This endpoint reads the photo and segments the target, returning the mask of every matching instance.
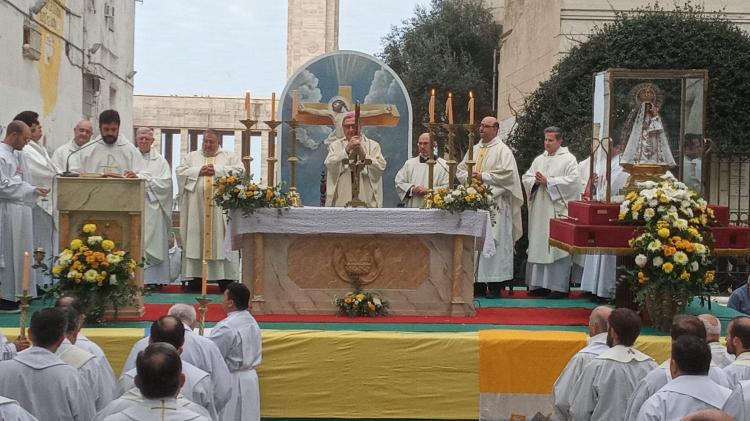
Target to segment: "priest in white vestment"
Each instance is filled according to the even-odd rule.
[[[133,387],[120,397],[114,400],[103,409],[97,413],[93,421],[103,421],[107,417],[114,414],[119,414],[132,407],[137,407],[142,405],[146,400],[141,394],[137,387]],[[208,411],[203,407],[185,398],[182,394],[178,394],[175,400],[176,406],[183,408],[198,415],[211,419]],[[136,420],[143,421],[145,420]]]
[[[750,380],[743,380],[738,383],[731,394],[727,399],[722,409],[722,411],[733,417],[736,420],[746,420],[750,419]]]
[[[64,333],[66,325],[65,316],[61,310],[54,308],[45,308],[34,313],[31,320],[29,333],[34,346],[17,355],[11,360],[0,362],[0,395],[15,400],[40,421],[80,421],[91,420],[94,415],[94,403],[88,394],[76,369],[67,364],[55,354],[58,348],[65,338]]]
[[[512,151],[498,136],[499,125],[494,117],[485,117],[480,124],[480,132],[481,142],[473,146],[473,156],[476,163],[470,176],[467,172],[468,153],[457,167],[457,177],[463,183],[469,182],[469,178],[480,179],[485,184],[491,187],[494,201],[498,207],[493,228],[493,236],[496,247],[496,255],[489,257],[479,255],[479,267],[476,282],[487,283],[490,293],[499,295],[499,283],[514,279],[513,259],[514,255],[514,244],[523,234],[521,215],[521,207],[524,201],[517,165]]]
[[[33,232],[28,228],[33,226],[32,209],[38,198],[46,196],[50,190],[32,184],[31,175],[24,156],[21,152],[31,136],[30,128],[21,121],[13,121],[6,127],[6,134],[0,147],[0,239],[0,308],[0,312],[20,312],[16,296],[22,294],[22,287],[24,252],[33,253]],[[28,292],[30,296],[35,297],[37,292],[34,273],[31,274]]]
[[[739,316],[730,320],[727,329],[727,351],[736,357],[735,361],[728,365],[723,369],[729,380],[730,384],[733,388],[741,381],[746,380],[750,380],[750,317],[746,316]]]
[[[711,350],[712,356],[712,365],[719,368],[723,368],[730,364],[735,360],[734,356],[729,354],[725,346],[721,344],[720,340],[721,332],[721,321],[715,316],[709,313],[705,313],[698,316],[698,317],[703,323],[706,329],[706,340]]]
[[[232,385],[230,398],[221,415],[224,420],[260,421],[260,405],[259,384],[256,369],[260,364],[262,359],[262,344],[260,327],[248,310],[250,299],[250,292],[244,284],[232,283],[225,289],[222,307],[228,315],[213,327],[209,337],[218,347],[231,373]]]
[[[22,351],[28,348],[31,344],[27,337],[23,339],[17,337],[14,342],[10,343],[0,330],[0,361],[12,359],[17,353]]]
[[[707,376],[711,360],[710,350],[705,341],[696,336],[682,335],[672,342],[672,348],[670,370],[673,379],[647,400],[640,409],[637,417],[637,421],[661,421],[676,420],[693,412],[706,409],[721,409],[731,393],[730,389],[716,384]]]
[[[128,178],[137,178],[141,172],[145,171],[145,163],[140,152],[131,141],[119,133],[120,125],[120,117],[118,112],[114,110],[104,110],[99,117],[100,136],[94,140],[92,145],[81,149],[75,162],[71,160],[69,169],[73,172],[92,173],[116,175]]]
[[[527,172],[523,175],[523,183],[528,198],[529,238],[527,264],[527,283],[532,289],[529,294],[533,296],[545,295],[552,291],[548,298],[563,298],[568,296],[570,275],[572,261],[570,255],[562,250],[549,245],[549,221],[553,218],[567,215],[569,201],[578,199],[582,191],[576,158],[566,148],[561,146],[562,136],[560,129],[556,127],[549,127],[544,130],[544,142],[545,152],[536,158]]]
[[[38,119],[38,113],[31,111],[23,111],[13,119],[23,121],[31,128],[31,141],[24,147],[23,152],[27,165],[27,169],[31,175],[31,183],[36,186],[42,187],[49,190],[48,197],[39,197],[35,206],[32,207],[33,232],[34,239],[33,250],[42,249],[46,254],[44,263],[51,267],[52,258],[58,254],[58,231],[56,219],[56,211],[53,201],[56,196],[55,189],[55,178],[60,171],[54,163],[46,147],[40,143],[43,136],[42,126]],[[37,286],[48,287],[53,281],[51,275],[45,273],[43,268],[34,269]]]
[[[605,351],[609,350],[607,343],[608,318],[612,311],[612,308],[607,306],[599,306],[592,311],[590,315],[588,328],[589,330],[589,338],[587,342],[587,346],[582,349],[573,356],[557,379],[553,387],[552,395],[555,414],[562,421],[568,421],[571,419],[569,411],[571,403],[571,397],[574,393],[576,384],[581,374],[588,363]]]
[[[434,155],[434,146],[429,133],[423,133],[419,136],[417,144],[419,155],[407,160],[404,165],[398,172],[395,177],[395,187],[401,201],[405,207],[412,208],[421,208],[424,202],[424,198],[429,188],[429,171],[427,162],[432,156],[436,162],[433,168],[433,190],[449,186],[449,177],[447,164],[445,160]]]
[[[363,167],[359,177],[359,199],[363,201],[367,207],[375,208],[382,207],[383,201],[382,175],[386,167],[386,161],[381,152],[380,145],[375,141],[366,137],[361,132],[361,128],[355,122],[355,116],[353,112],[345,115],[343,123],[345,137],[334,141],[329,146],[328,153],[324,162],[327,169],[326,182],[326,207],[345,207],[352,199],[352,183],[354,175],[352,166],[345,162],[352,151],[359,151],[372,163]]]
[[[570,400],[571,404],[570,409],[571,419],[575,421],[601,420],[616,421],[624,419],[627,400],[634,388],[635,384],[657,366],[652,358],[632,347],[640,332],[641,321],[639,316],[628,308],[619,308],[612,311],[608,320],[609,326],[607,341],[610,348],[591,361],[584,369],[574,387],[575,391]]]
[[[582,191],[580,200],[591,200],[589,183],[591,176],[590,165],[591,159],[590,155],[578,163],[578,174]],[[585,261],[587,255],[581,254],[574,254],[570,256],[572,260],[571,275],[571,282],[575,284],[580,284],[583,273],[583,268]]]
[[[17,401],[0,396],[0,420],[7,421],[37,421],[37,418],[32,415],[20,406]]]
[[[635,389],[628,399],[625,415],[625,421],[636,421],[640,410],[645,402],[657,392],[668,384],[673,380],[672,374],[670,370],[671,359],[668,359],[637,383]],[[706,339],[706,331],[703,323],[697,316],[682,314],[674,316],[670,331],[671,338],[673,343],[680,337],[685,336],[693,336],[698,338],[705,343]],[[707,373],[708,379],[720,386],[729,388],[730,384],[728,379],[724,372],[719,368],[711,365]]]
[[[172,223],[173,186],[171,169],[168,162],[152,147],[154,141],[153,130],[149,128],[139,128],[136,133],[137,147],[142,154],[145,162],[146,193],[145,200],[145,227],[144,231],[145,263],[143,278],[145,284],[170,284],[171,278],[169,256],[169,235]]]
[[[79,149],[90,141],[93,133],[93,128],[90,122],[84,119],[78,122],[74,128],[74,136],[72,140],[57,148],[52,155],[52,160],[58,169],[63,172],[70,169],[70,162],[79,158]],[[80,167],[80,164],[75,164],[74,166]]]
[[[237,251],[225,250],[224,243],[228,220],[219,206],[212,205],[212,221],[211,241],[204,245],[204,216],[209,202],[213,203],[213,197],[206,197],[206,192],[213,191],[214,178],[231,174],[241,176],[244,171],[244,167],[238,155],[221,149],[219,143],[219,133],[211,128],[204,133],[202,149],[188,153],[176,169],[177,184],[180,191],[180,229],[183,240],[182,278],[202,278],[202,260],[206,258],[208,265],[208,281],[239,280],[239,255]],[[209,249],[204,251],[204,246]]]

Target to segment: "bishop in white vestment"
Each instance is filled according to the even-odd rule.
[[[136,133],[138,148],[142,154],[145,162],[145,174],[146,182],[144,243],[145,251],[145,265],[143,277],[144,284],[169,284],[171,279],[169,256],[169,234],[171,230],[172,222],[173,186],[171,169],[168,163],[152,146],[154,141],[153,130],[149,128],[139,128]]]
[[[521,215],[521,207],[524,201],[517,165],[512,150],[497,136],[498,126],[497,121],[492,117],[484,117],[480,127],[480,135],[483,140],[473,147],[473,155],[476,162],[471,178],[481,179],[483,183],[491,187],[494,201],[498,207],[493,228],[493,236],[496,247],[496,255],[489,257],[480,255],[477,282],[495,283],[511,280],[514,276],[513,260],[515,243],[523,234]],[[457,177],[463,184],[469,181],[466,162],[468,157],[468,153],[457,167]]]
[[[424,198],[429,188],[429,169],[427,163],[428,159],[432,156],[436,162],[433,168],[433,190],[449,186],[449,177],[447,164],[445,160],[439,157],[435,157],[433,153],[433,146],[429,133],[422,133],[418,139],[417,143],[419,152],[418,156],[408,159],[395,176],[395,185],[398,195],[405,207],[414,208],[421,208],[424,202]]]
[[[78,150],[90,141],[93,131],[92,124],[87,120],[80,120],[74,128],[74,138],[70,141],[57,148],[52,155],[52,161],[60,171],[65,171],[70,169],[70,162],[79,158]],[[80,164],[74,164],[74,166],[80,167]]]
[[[581,186],[576,158],[566,148],[561,146],[562,136],[558,127],[545,128],[545,152],[536,158],[527,172],[523,175],[523,183],[528,198],[529,238],[527,264],[527,283],[533,289],[545,289],[554,291],[550,298],[560,298],[568,294],[572,259],[567,252],[549,245],[549,221],[553,218],[567,215],[569,201],[578,199],[581,193]]]
[[[17,401],[0,396],[0,420],[7,421],[37,421],[37,419],[27,411],[20,406]]]
[[[352,198],[352,183],[354,175],[352,166],[345,162],[353,150],[360,148],[364,154],[365,158],[371,160],[371,164],[364,166],[359,177],[359,198],[369,207],[373,208],[382,207],[383,200],[382,176],[386,166],[386,161],[381,152],[380,145],[375,141],[368,138],[361,133],[361,128],[354,123],[354,113],[346,113],[343,125],[345,137],[334,141],[329,146],[328,153],[324,162],[327,169],[326,184],[326,207],[344,207]]]

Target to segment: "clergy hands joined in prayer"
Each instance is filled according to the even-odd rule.
[[[540,185],[545,186],[547,185],[547,179],[542,173],[537,171],[535,174],[535,183]]]
[[[42,197],[46,197],[49,192],[49,189],[41,187],[37,187],[35,190],[37,195]]]
[[[215,170],[213,165],[212,164],[208,164],[203,166],[202,166],[199,173],[200,176],[214,176],[215,174]]]
[[[423,186],[419,185],[415,186],[411,189],[411,194],[414,196],[422,196],[426,194],[427,190],[427,188]]]
[[[360,148],[361,150],[361,145],[360,141],[361,139],[359,135],[355,135],[348,139],[347,145],[345,149],[347,153],[348,154],[352,152],[355,148]]]

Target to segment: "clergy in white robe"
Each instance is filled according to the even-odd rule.
[[[746,420],[750,419],[750,380],[743,380],[737,384],[731,394],[727,399],[721,410],[731,416],[736,420]]]
[[[238,155],[220,149],[218,132],[209,129],[205,132],[201,150],[191,152],[184,157],[176,170],[177,183],[180,191],[180,230],[183,240],[182,278],[202,278],[202,259],[208,261],[208,280],[239,280],[239,256],[237,251],[225,250],[224,242],[227,225],[227,219],[220,207],[212,205],[211,241],[205,244],[208,250],[204,250],[204,217],[208,202],[213,200],[205,194],[213,190],[214,178],[231,174],[241,176],[245,170]]]
[[[554,409],[555,413],[559,420],[564,421],[570,420],[570,415],[569,410],[571,402],[571,397],[575,391],[575,386],[579,377],[588,363],[605,351],[609,349],[607,342],[608,318],[612,310],[609,306],[599,306],[592,311],[589,320],[589,338],[586,346],[574,355],[568,363],[554,384],[552,394]]]
[[[61,172],[69,170],[70,166],[69,161],[73,161],[79,159],[79,153],[77,151],[84,145],[90,141],[93,133],[93,129],[91,123],[87,120],[80,120],[74,128],[74,136],[72,140],[57,148],[52,155],[52,161]],[[74,164],[74,166],[80,167],[80,164]]]
[[[93,400],[91,400],[76,369],[67,364],[54,353],[64,339],[64,332],[66,323],[64,314],[58,309],[47,308],[35,312],[31,319],[30,333],[34,346],[20,353],[10,360],[0,362],[0,395],[15,400],[25,409],[41,421],[82,421],[91,420],[95,413]]]
[[[208,421],[211,419],[199,414],[183,406],[174,398],[166,398],[164,399],[146,399],[133,405],[128,407],[121,412],[105,417],[102,421],[203,421]]]
[[[549,245],[549,221],[553,218],[567,215],[569,201],[578,199],[581,193],[581,186],[576,158],[566,148],[561,146],[562,140],[560,129],[553,127],[545,128],[544,139],[545,152],[536,158],[527,172],[522,177],[528,200],[529,238],[527,262],[527,283],[533,289],[554,291],[550,298],[561,298],[567,295],[569,288],[570,272],[572,263],[570,255],[562,250]]]
[[[729,354],[725,346],[720,343],[721,329],[721,321],[715,316],[709,313],[705,313],[698,316],[698,317],[703,323],[706,329],[706,340],[711,350],[712,356],[712,365],[721,368],[723,368],[730,364],[735,360],[734,356]]]
[[[717,384],[707,376],[711,360],[710,349],[703,339],[689,335],[682,335],[672,342],[672,351],[669,370],[673,379],[652,396],[642,405],[636,419],[640,421],[659,421],[676,420],[695,411],[706,409],[721,409],[731,393],[730,389]]]
[[[476,162],[471,178],[480,179],[485,184],[491,187],[494,201],[498,207],[493,228],[493,236],[496,247],[496,255],[489,257],[480,255],[477,282],[497,283],[511,280],[514,276],[513,260],[515,243],[523,234],[521,215],[521,208],[524,200],[517,165],[512,151],[497,135],[499,125],[494,117],[485,117],[480,126],[481,142],[473,146],[473,155]],[[457,167],[457,177],[463,184],[469,181],[466,163],[468,159],[468,153]]]
[[[631,394],[637,382],[657,366],[652,358],[632,347],[640,332],[640,316],[628,308],[619,308],[612,311],[608,319],[609,325],[607,343],[612,347],[592,360],[584,369],[574,387],[575,391],[570,400],[571,404],[570,409],[571,419],[575,421],[594,420],[605,420],[612,421],[623,420],[627,402],[626,397]]]
[[[386,166],[386,161],[381,152],[380,145],[375,141],[364,136],[354,120],[354,113],[347,113],[344,119],[343,125],[345,137],[334,141],[329,146],[328,153],[324,162],[327,169],[326,182],[326,207],[343,207],[352,200],[352,183],[354,175],[353,167],[344,161],[349,159],[349,154],[356,149],[360,149],[366,159],[371,160],[371,164],[364,166],[359,177],[359,198],[369,207],[373,208],[382,207],[383,200],[382,176]]]
[[[7,421],[37,421],[37,418],[32,415],[20,406],[17,401],[0,396],[0,420]]]
[[[145,163],[145,176],[146,180],[144,245],[145,249],[145,265],[143,277],[144,284],[168,284],[171,280],[169,256],[169,235],[172,224],[172,214],[173,192],[172,173],[168,163],[152,146],[154,141],[153,130],[149,128],[139,128],[136,133],[138,148],[143,155]]]
[[[18,338],[13,342],[9,342],[2,332],[0,332],[0,361],[13,359],[17,353],[26,349],[31,345],[30,341],[26,338],[22,339]]]
[[[18,312],[16,296],[22,294],[22,285],[24,252],[33,253],[32,208],[36,203],[38,197],[46,196],[48,192],[46,188],[34,186],[31,181],[31,174],[27,167],[25,158],[21,152],[31,135],[29,127],[21,121],[13,121],[6,127],[6,134],[0,148],[0,239],[0,308],[2,312]],[[35,277],[31,274],[28,293],[31,297],[36,297],[36,288]]]
[[[141,405],[145,400],[137,388],[132,388],[120,397],[111,402],[102,410],[96,414],[94,421],[102,421],[107,417],[114,414],[118,414],[132,407]],[[176,398],[176,405],[180,407],[200,415],[210,418],[208,411],[203,407],[185,398],[182,394],[178,394]]]
[[[114,110],[105,110],[100,114],[99,119],[100,136],[94,140],[92,145],[82,148],[75,163],[71,161],[70,171],[76,172],[120,175],[129,178],[137,178],[139,173],[145,171],[145,163],[140,152],[131,141],[119,133],[120,125],[119,113]]]
[[[262,355],[260,327],[248,310],[250,297],[250,292],[245,285],[238,283],[231,283],[225,291],[221,307],[228,313],[227,317],[215,325],[212,329],[209,338],[218,346],[231,373],[232,385],[231,396],[222,413],[222,419],[231,420],[256,421],[260,420],[260,408],[259,385],[256,369],[261,363]]]
[[[590,192],[587,188],[591,174],[590,169],[590,165],[591,157],[589,156],[578,163],[578,173],[582,191],[580,200],[591,200]],[[575,284],[580,284],[583,273],[583,268],[585,261],[587,255],[581,254],[574,254],[570,256],[572,261],[571,274],[571,282]]]
[[[429,133],[423,133],[419,136],[417,144],[419,155],[407,160],[404,165],[398,172],[395,177],[395,187],[401,201],[405,207],[414,208],[421,208],[424,202],[424,197],[429,188],[429,170],[427,162],[432,155],[436,162],[433,168],[433,189],[436,190],[448,186],[449,177],[447,164],[445,160],[439,157],[435,157],[433,153],[433,145]]]
[[[730,320],[727,329],[727,351],[736,356],[735,361],[728,365],[723,369],[729,380],[730,384],[733,388],[741,381],[746,380],[750,380],[750,317],[746,316],[739,316]]]

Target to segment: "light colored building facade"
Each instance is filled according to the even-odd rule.
[[[0,84],[3,100],[0,104],[0,124],[5,126],[14,115],[23,110],[38,111],[45,133],[44,141],[50,151],[71,139],[74,125],[82,118],[89,118],[97,126],[96,118],[101,111],[112,108],[120,112],[124,133],[129,133],[132,126],[132,114],[134,27],[134,0],[0,0],[0,49],[3,53],[2,67],[3,73]]]
[[[287,56],[287,77],[291,76],[297,69],[311,59],[325,53],[338,50],[339,18],[339,0],[288,0]]]

